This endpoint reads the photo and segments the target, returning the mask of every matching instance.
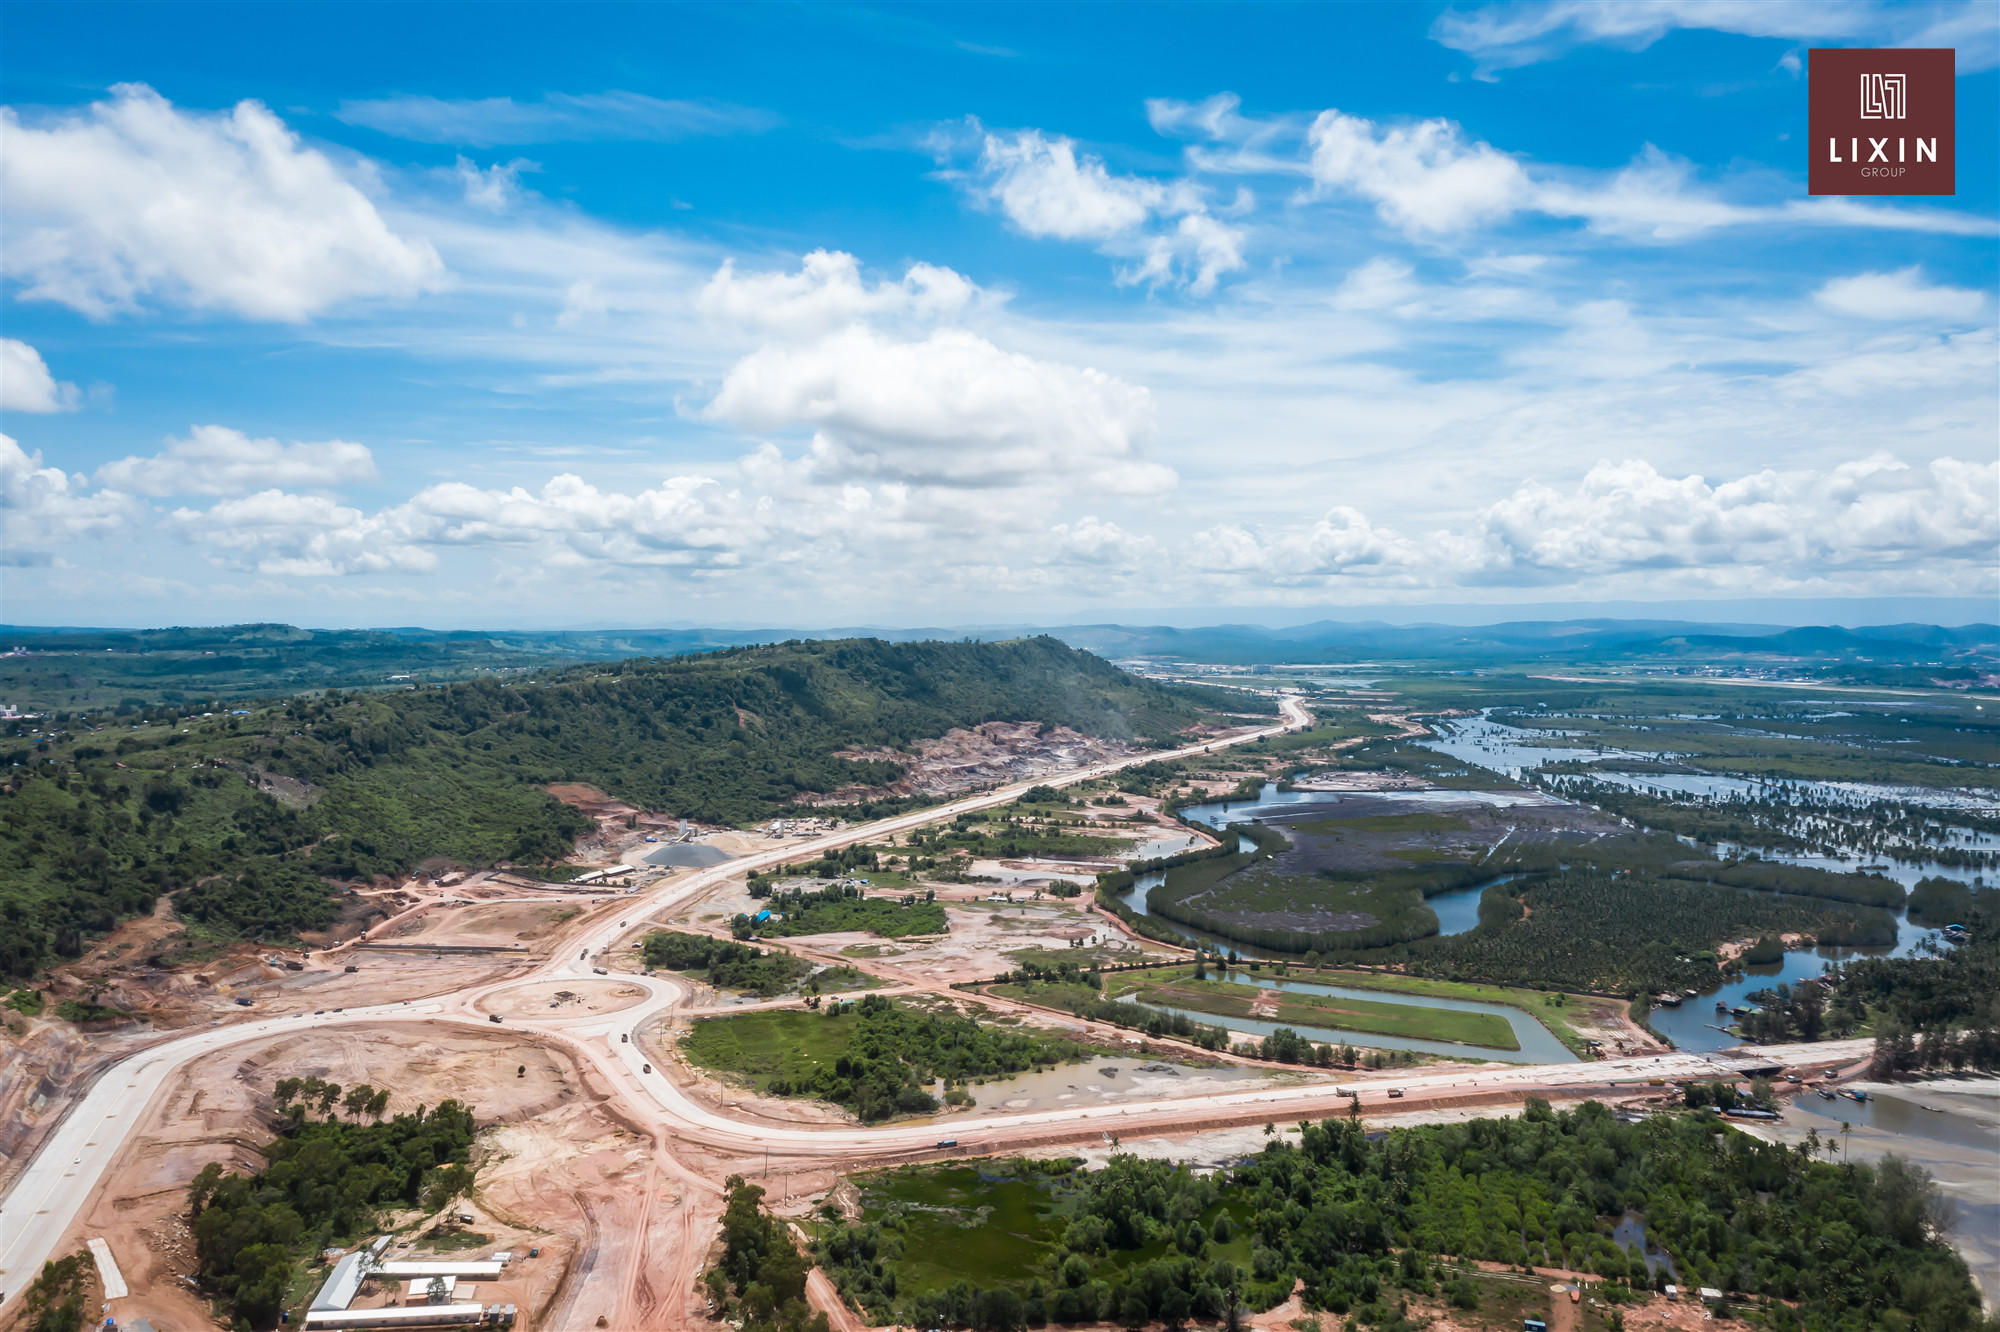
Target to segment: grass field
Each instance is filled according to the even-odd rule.
[[[1424,903],[1427,895],[1469,885],[1483,873],[1467,859],[1482,848],[1412,846],[1400,839],[1456,835],[1461,840],[1471,825],[1450,816],[1416,814],[1295,825],[1273,854],[1242,854],[1211,858],[1173,869],[1148,897],[1151,914],[1256,947],[1297,953],[1380,948],[1437,934],[1438,916]],[[1410,858],[1443,862],[1433,865],[1411,865]]]
[[[1055,971],[1066,963],[1074,967],[1086,970],[1093,965],[1129,961],[1129,954],[1111,942],[1086,948],[1051,948],[1035,947],[1009,951],[1007,955],[1017,966],[1033,966]]]
[[[1217,980],[1193,980],[1191,968],[1179,968],[1163,973],[1145,973],[1146,978],[1126,992],[1145,1002],[1228,1017],[1257,1017],[1261,1020],[1353,1032],[1464,1044],[1511,1051],[1520,1048],[1509,1023],[1499,1015],[1281,991],[1275,1011],[1252,1012],[1253,1004],[1268,992],[1257,986]]]
[[[737,1075],[764,1092],[776,1078],[794,1083],[809,1082],[819,1066],[831,1066],[848,1049],[858,1018],[851,1014],[831,1016],[800,1010],[775,1010],[697,1021],[681,1039],[680,1048],[690,1061],[709,1071]]]
[[[827,968],[811,976],[808,982],[809,987],[825,993],[843,993],[876,989],[883,983],[880,979],[853,967],[840,966]]]
[[[986,1288],[1006,1284],[1024,1289],[1037,1280],[1055,1282],[1060,1240],[1075,1208],[1071,1191],[1059,1180],[996,1160],[965,1166],[911,1166],[853,1176],[861,1197],[864,1222],[886,1224],[901,1240],[902,1256],[894,1263],[899,1298],[943,1290],[965,1280]],[[1248,1269],[1252,1261],[1252,1207],[1243,1199],[1211,1204],[1198,1218],[1206,1229],[1225,1211],[1239,1229],[1233,1240],[1213,1245],[1203,1259],[1204,1266],[1222,1258]],[[1139,1248],[1115,1250],[1094,1264],[1103,1276],[1136,1268],[1167,1254],[1171,1243],[1163,1237]]]
[[[806,1097],[846,1107],[866,1123],[937,1110],[936,1092],[943,1092],[947,1103],[964,1085],[1011,1078],[1023,1072],[1088,1059],[1092,1050],[1075,1042],[1046,1038],[1010,1016],[968,1018],[951,1005],[919,999],[896,1002],[880,994],[828,1005],[823,1011],[769,1010],[700,1019],[681,1039],[681,1049],[691,1064],[733,1076],[770,1095]]]
[[[1085,983],[1069,983],[1058,981],[1029,981],[1004,983],[988,987],[988,992],[998,997],[1017,1000],[1060,1009],[1069,1009],[1073,1004],[1092,1002],[1102,997],[1095,988]]]
[[[1468,831],[1472,825],[1468,819],[1458,815],[1427,812],[1409,814],[1368,816],[1346,819],[1328,819],[1292,825],[1304,831],[1333,835],[1353,831],[1382,834]]]
[[[1153,913],[1175,919],[1175,907],[1203,913],[1212,920],[1185,920],[1181,923],[1216,929],[1249,942],[1271,945],[1254,934],[1257,929],[1287,930],[1305,933],[1355,931],[1385,926],[1402,932],[1399,937],[1418,937],[1437,932],[1436,916],[1425,907],[1419,871],[1393,870],[1366,877],[1332,878],[1312,873],[1288,873],[1272,860],[1244,866],[1244,857],[1223,857],[1171,870],[1163,887],[1153,890],[1150,902]]]
[[[1380,990],[1422,997],[1447,998],[1506,1005],[1522,1009],[1552,1031],[1569,1048],[1580,1055],[1587,1050],[1582,1037],[1565,1020],[1570,1016],[1587,1016],[1587,1001],[1557,992],[1493,985],[1446,981],[1367,971],[1330,969],[1322,972],[1302,971],[1297,974],[1313,980],[1355,988]]]
[[[859,1176],[854,1181],[862,1194],[865,1220],[878,1221],[893,1214],[900,1218],[905,1254],[897,1266],[898,1293],[911,1294],[944,1289],[964,1279],[985,1287],[1026,1282],[1047,1272],[1050,1258],[1068,1220],[1053,1205],[1047,1187],[1037,1179],[989,1174],[975,1166],[937,1168],[909,1167]]]
[[[848,872],[868,883],[874,889],[885,891],[907,892],[921,888],[920,880],[903,869],[856,869]]]
[[[920,902],[907,906],[886,898],[848,898],[826,901],[810,895],[801,900],[775,894],[770,900],[770,909],[779,915],[754,926],[757,933],[769,939],[844,932],[865,932],[892,939],[916,935],[942,935],[949,932],[949,920],[942,906],[933,902]]]

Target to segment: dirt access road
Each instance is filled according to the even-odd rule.
[[[603,1093],[605,1106],[650,1142],[628,1178],[637,1214],[619,1218],[618,1230],[644,1238],[640,1243],[591,1245],[594,1267],[565,1291],[543,1322],[550,1327],[699,1327],[707,1322],[694,1289],[720,1207],[717,1179],[739,1171],[775,1183],[779,1175],[827,1180],[864,1165],[1020,1150],[1043,1144],[1189,1132],[1221,1125],[1293,1120],[1343,1112],[1350,1103],[1332,1084],[1252,1089],[1170,1101],[997,1115],[949,1125],[959,1144],[941,1151],[934,1123],[867,1128],[852,1124],[782,1124],[698,1103],[682,1092],[632,1035],[647,1023],[677,1014],[692,994],[688,983],[661,976],[617,974],[618,1008],[547,1007],[554,982],[581,996],[606,983],[593,974],[622,939],[728,876],[1011,800],[1022,785],[763,853],[653,889],[606,916],[579,921],[567,944],[533,971],[428,1000],[215,1026],[162,1044],[113,1067],[72,1112],[0,1206],[5,1290],[14,1297],[43,1258],[81,1245],[77,1219],[128,1137],[172,1077],[191,1059],[244,1042],[326,1027],[365,1028],[382,1036],[450,1028],[506,1031],[563,1057]],[[1638,1092],[1649,1078],[1732,1076],[1699,1056],[1685,1054],[1579,1065],[1445,1068],[1350,1080],[1375,1113],[1521,1097],[1598,1095],[1618,1082]],[[1285,723],[1180,752],[1186,755],[1279,732],[1306,721],[1303,707],[1288,698]],[[1865,1041],[1851,1049],[1794,1052],[1800,1061],[1865,1055]],[[1049,784],[1088,780],[1123,763],[1092,766]]]
[[[414,1020],[486,1021],[478,1002],[489,994],[536,982],[590,978],[589,957],[608,951],[632,923],[671,909],[727,878],[1007,803],[1035,784],[1065,786],[1099,778],[1139,763],[1188,757],[1286,732],[1311,723],[1311,714],[1297,697],[1281,698],[1282,721],[1175,750],[1147,752],[1086,766],[1068,774],[1044,775],[934,808],[862,825],[744,857],[684,878],[670,879],[632,899],[618,922],[583,919],[567,943],[554,949],[549,960],[527,974],[426,1001],[218,1024],[153,1046],[111,1067],[82,1095],[0,1201],[0,1314],[12,1308],[43,1262],[55,1254],[136,1124],[174,1073],[190,1060],[240,1042],[258,1040],[313,1025],[398,1024]],[[715,1137],[730,1147],[762,1146],[763,1134],[745,1134],[728,1121],[679,1121],[648,1094],[654,1086],[634,1081],[629,1110],[640,1118]],[[681,1000],[680,987],[656,978],[634,978],[648,982],[649,998],[633,1012],[618,1014],[618,1026],[626,1030]],[[565,1029],[578,1024],[558,1012],[555,1018],[516,1027],[577,1048]],[[618,1070],[608,1049],[589,1057],[609,1076]],[[614,1045],[633,1056],[627,1077],[641,1078],[634,1046]]]

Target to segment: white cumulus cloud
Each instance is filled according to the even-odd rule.
[[[1153,431],[1153,403],[1147,390],[1091,368],[1068,366],[1004,350],[970,331],[945,327],[916,342],[893,340],[862,326],[850,326],[812,344],[765,346],[736,363],[707,410],[710,415],[752,432],[803,426],[817,429],[813,461],[823,475],[853,475],[946,486],[1018,485],[1029,482],[1088,483],[1123,493],[1155,493],[1173,485],[1173,473],[1138,456]]]
[[[1236,574],[1256,582],[1291,582],[1347,576],[1376,577],[1417,573],[1435,576],[1436,570],[1425,566],[1437,553],[1434,545],[1429,557],[1414,543],[1392,530],[1375,526],[1366,516],[1348,505],[1335,505],[1309,527],[1265,535],[1238,524],[1220,524],[1195,534],[1189,545],[1188,558],[1196,572]]]
[[[0,337],[0,411],[48,413],[75,409],[79,395],[75,384],[56,381],[38,350],[24,341]]]
[[[271,490],[169,515],[169,527],[223,564],[271,574],[305,577],[431,572],[445,550],[480,550],[535,571],[662,570],[692,576],[717,575],[759,565],[800,566],[807,578],[836,578],[854,549],[892,542],[903,559],[924,544],[935,525],[910,520],[901,487],[816,483],[767,448],[743,460],[738,470],[749,487],[701,475],[674,475],[638,491],[601,487],[569,472],[556,475],[538,487],[487,488],[455,481],[426,487],[407,500],[370,514],[327,497]]]
[[[1069,240],[1105,240],[1138,228],[1166,201],[1167,189],[1160,183],[1137,177],[1112,175],[1100,159],[1078,153],[1074,140],[1029,129],[1010,136],[986,135],[979,166],[987,178],[987,193],[1009,219],[1028,236]]]
[[[253,100],[216,115],[179,110],[146,86],[115,87],[112,98],[32,125],[0,107],[0,128],[8,143],[0,167],[7,236],[3,270],[28,298],[59,302],[96,318],[160,301],[256,319],[297,322],[339,302],[361,297],[410,297],[440,285],[445,269],[427,240],[395,235],[365,193],[324,154],[305,145],[277,116]]]
[[[461,155],[456,160],[452,173],[462,186],[466,204],[491,212],[503,212],[517,202],[523,193],[519,178],[523,171],[539,171],[539,165],[524,158],[482,169],[471,160]]]
[[[879,318],[933,321],[954,318],[981,294],[976,285],[949,268],[920,263],[912,264],[899,281],[865,282],[855,257],[844,252],[817,250],[805,256],[798,271],[738,274],[733,260],[725,262],[696,298],[698,310],[712,319],[793,340],[814,337],[849,323]]]
[[[1346,195],[1371,202],[1382,219],[1414,237],[1430,239],[1499,223],[1526,212],[1579,220],[1594,232],[1631,241],[1682,242],[1733,226],[1860,227],[1946,235],[1991,236],[2000,232],[1991,218],[1949,209],[1888,206],[1845,198],[1788,199],[1774,204],[1734,203],[1701,184],[1693,164],[1647,144],[1627,165],[1612,173],[1527,165],[1506,151],[1471,136],[1458,123],[1438,117],[1409,123],[1385,123],[1330,108],[1300,127],[1296,116],[1244,117],[1229,97],[1225,105],[1168,103],[1154,113],[1155,127],[1207,141],[1187,151],[1198,173],[1304,175],[1312,181],[1309,197]]]
[[[113,491],[88,492],[81,478],[73,478],[59,468],[45,466],[40,452],[29,454],[12,438],[0,433],[0,557],[0,561],[15,566],[46,562],[47,555],[34,547],[81,538],[111,536],[127,529],[139,516],[139,507],[130,496]]]
[[[393,523],[431,543],[445,545],[514,544],[549,541],[571,561],[602,561],[626,565],[731,565],[766,531],[766,511],[705,476],[673,476],[657,487],[634,493],[601,490],[571,473],[552,478],[537,493],[518,486],[502,492],[453,482],[427,488],[391,514]]]
[[[1923,470],[1881,455],[1820,471],[1782,472],[1770,469],[1714,486],[1698,475],[1670,478],[1643,461],[1601,462],[1569,494],[1532,482],[1482,512],[1479,523],[1485,575],[1524,571],[1597,574],[1652,569],[1758,569],[1795,580],[1848,570],[1915,569],[1941,562],[1988,560],[2000,545],[2000,464],[1939,459]]]
[[[1699,475],[1668,476],[1641,459],[1598,463],[1570,490],[1532,481],[1470,515],[1464,524],[1412,538],[1374,522],[1351,506],[1336,506],[1310,526],[1267,531],[1226,523],[1196,533],[1186,545],[1185,566],[1193,577],[1255,587],[1324,587],[1358,583],[1397,588],[1598,585],[1640,590],[1676,587],[1747,589],[1813,585],[1881,586],[1870,579],[1923,572],[1938,593],[1993,588],[1993,552],[2000,547],[2000,465],[1942,458],[1920,468],[1882,454],[1824,469],[1765,470],[1716,484]]]
[[[328,496],[295,494],[275,489],[221,501],[204,512],[182,507],[167,520],[182,537],[201,546],[224,563],[279,576],[316,577],[358,573],[424,573],[436,567],[437,555],[412,539],[413,535],[395,512],[369,516]]]
[[[1247,118],[1240,113],[1241,99],[1235,93],[1223,92],[1197,102],[1166,98],[1147,99],[1145,103],[1149,125],[1157,134],[1241,145],[1278,132],[1280,127],[1273,122]]]
[[[1114,522],[1087,515],[1071,523],[1057,524],[1050,529],[1051,545],[1049,552],[1054,558],[1107,569],[1134,570],[1161,559],[1162,547],[1155,538],[1129,531]]]
[[[271,438],[253,438],[228,426],[194,425],[185,439],[169,438],[167,448],[149,457],[130,456],[102,466],[94,478],[100,485],[151,496],[237,494],[255,489],[296,487],[318,489],[377,479],[377,472],[370,449],[361,444],[339,440],[285,444]]]
[[[1244,268],[1244,233],[1204,212],[1193,212],[1182,215],[1169,232],[1147,238],[1143,263],[1124,276],[1124,281],[1154,283],[1172,280],[1176,272],[1189,273],[1186,286],[1191,293],[1200,297],[1211,293],[1223,274]]]
[[[1364,118],[1328,109],[1315,118],[1307,133],[1312,179],[1321,190],[1345,189],[1373,201],[1385,219],[1412,232],[1443,233],[1507,215],[1527,203],[1531,184],[1523,168],[1512,158],[1481,142],[1469,141],[1456,123],[1436,118],[1407,126],[1383,128]]]
[[[1986,295],[1978,290],[1931,284],[1925,281],[1920,267],[1915,266],[1891,272],[1871,272],[1829,281],[1814,296],[1823,307],[1841,314],[1876,320],[1966,321],[1975,318],[1985,309]]]
[[[1119,275],[1125,282],[1177,283],[1199,297],[1211,294],[1222,275],[1243,268],[1243,230],[1212,215],[1203,188],[1188,179],[1166,181],[1112,172],[1100,158],[1082,151],[1073,139],[1032,129],[1000,134],[977,129],[979,144],[977,163],[960,177],[969,181],[974,199],[997,208],[1024,236],[1096,243],[1105,254],[1138,261]]]

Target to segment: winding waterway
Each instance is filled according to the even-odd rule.
[[[1650,1024],[1682,1050],[1710,1052],[1742,1045],[1744,1039],[1722,1030],[1735,1019],[1714,1007],[1718,1001],[1730,1008],[1749,1006],[1749,994],[1817,976],[1830,964],[1864,957],[1913,955],[1929,946],[1946,947],[1937,931],[1910,921],[1905,911],[1897,911],[1897,942],[1890,947],[1806,949],[1788,952],[1780,963],[1750,968],[1734,979],[1722,980],[1675,1008],[1655,1008]],[[1361,800],[1380,803],[1463,803],[1471,801],[1501,805],[1553,799],[1541,792],[1440,790],[1364,793],[1281,792],[1268,783],[1256,799],[1212,803],[1184,808],[1183,817],[1216,828],[1243,821],[1290,822],[1310,813],[1310,806]],[[1763,851],[1763,859],[1845,872],[1866,867],[1910,887],[1927,875],[1942,875],[1969,882],[1981,875],[1980,870],[1926,863],[1882,863],[1878,860]],[[1476,927],[1479,894],[1492,882],[1505,882],[1504,877],[1427,899],[1427,904],[1438,914],[1441,934],[1455,934]],[[1468,753],[1456,755],[1491,767],[1491,759],[1513,760],[1535,756],[1574,758],[1578,752],[1504,744],[1482,732],[1482,741],[1506,752],[1477,758]],[[1166,922],[1191,938],[1224,948],[1234,947],[1240,956],[1272,956]],[[1146,876],[1129,901],[1134,910],[1145,915],[1144,889],[1163,880],[1163,875]],[[1521,735],[1519,731],[1489,723],[1494,729]],[[1456,753],[1455,749],[1435,743],[1432,747]],[[1739,848],[1718,847],[1723,854]]]
[[[1655,1007],[1650,1019],[1652,1028],[1673,1040],[1678,1049],[1708,1053],[1745,1044],[1744,1040],[1721,1029],[1735,1019],[1716,1009],[1717,1002],[1731,1008],[1749,1006],[1752,993],[1818,976],[1832,963],[1877,956],[1911,956],[1919,951],[1925,940],[1939,941],[1937,932],[1910,922],[1905,911],[1895,915],[1899,939],[1893,947],[1801,949],[1787,952],[1780,963],[1749,967],[1739,976],[1700,991],[1696,998],[1684,1000],[1678,1008]]]
[[[1735,1020],[1715,1006],[1748,1007],[1750,993],[1819,976],[1829,964],[1873,956],[1910,956],[1930,947],[1948,947],[1936,931],[1910,921],[1906,912],[1897,911],[1897,942],[1891,947],[1806,949],[1788,952],[1780,963],[1748,968],[1736,978],[1721,980],[1674,1008],[1655,1008],[1650,1024],[1681,1049],[1704,1053],[1740,1046],[1744,1039],[1723,1030]],[[1219,830],[1234,822],[1290,823],[1310,816],[1314,808],[1359,801],[1380,804],[1435,804],[1476,802],[1501,805],[1555,800],[1543,792],[1450,790],[1363,792],[1280,791],[1268,782],[1256,798],[1213,802],[1183,808],[1183,818]],[[1927,863],[1915,864],[1765,851],[1763,859],[1842,872],[1863,868],[1882,873],[1908,887],[1932,873],[1971,882],[1982,871]],[[1500,730],[1520,737],[1523,732],[1489,723],[1475,732],[1479,742],[1459,742],[1469,753],[1439,742],[1431,745],[1483,766],[1526,760],[1522,767],[1555,758],[1575,758],[1579,751],[1516,745],[1491,733]],[[1445,936],[1476,928],[1479,896],[1485,888],[1513,876],[1502,876],[1427,899]],[[1284,957],[1160,918],[1187,939],[1257,959]],[[1163,872],[1141,876],[1125,902],[1136,914],[1149,914],[1148,890],[1165,880]],[[1346,1036],[1350,1044],[1381,1044],[1386,1048],[1428,1049],[1424,1043],[1395,1043],[1394,1038]],[[1257,1028],[1267,1035],[1272,1023]],[[1196,1020],[1216,1020],[1191,1013]]]
[[[1808,798],[1823,804],[1857,806],[1886,800],[1943,811],[1988,811],[2000,803],[2000,793],[1982,789],[1967,790],[1826,780],[1774,780],[1701,772],[1671,773],[1631,773],[1603,769],[1589,773],[1591,779],[1665,796],[1742,797],[1795,801]],[[1671,762],[1683,756],[1669,751],[1646,752],[1599,745],[1559,746],[1535,741],[1572,738],[1579,733],[1514,727],[1492,720],[1489,708],[1481,716],[1437,723],[1435,738],[1416,741],[1421,746],[1517,779],[1548,764],[1623,759],[1646,764]]]
[[[1491,1014],[1507,1021],[1521,1049],[1511,1051],[1454,1043],[1348,1031],[1337,1028],[1212,1014],[1149,1003],[1128,997],[1123,1001],[1158,1011],[1183,1014],[1192,1020],[1248,1034],[1269,1035],[1285,1026],[1305,1038],[1334,1045],[1345,1043],[1354,1047],[1406,1050],[1463,1059],[1469,1058],[1528,1064],[1577,1062],[1577,1058],[1549,1031],[1525,1011],[1498,1004],[1422,996],[1268,977],[1237,971],[1232,979],[1261,988],[1424,1008],[1440,1008]]]

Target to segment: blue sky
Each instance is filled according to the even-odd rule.
[[[5,620],[21,623],[174,623],[275,619],[314,624],[962,623],[1194,605],[1291,620],[1322,607],[1994,596],[2000,544],[1995,263],[2000,250],[2000,22],[1992,6],[1634,2],[1494,6],[65,6],[7,5],[0,171]],[[1959,51],[1956,197],[1819,201],[1805,197],[1805,53],[1810,46],[1944,45]]]

